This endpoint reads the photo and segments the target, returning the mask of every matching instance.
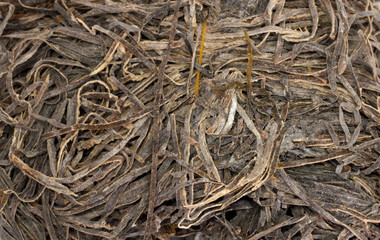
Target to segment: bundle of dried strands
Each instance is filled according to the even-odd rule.
[[[380,14],[378,6],[372,0],[144,0],[3,0],[0,4],[0,225],[0,239],[184,239],[374,239],[379,236],[380,175]]]

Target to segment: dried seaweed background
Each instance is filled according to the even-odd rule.
[[[96,0],[2,0],[0,7],[0,239],[310,239],[379,239],[380,233],[380,13],[373,0],[174,0],[170,1]],[[199,74],[199,91],[195,85]]]

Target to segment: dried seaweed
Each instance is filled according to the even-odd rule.
[[[263,0],[222,1],[200,0],[150,1],[6,0],[0,4],[0,239],[351,239],[377,239],[379,235],[380,177],[380,38],[380,4],[370,0]]]

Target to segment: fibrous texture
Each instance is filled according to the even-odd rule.
[[[170,239],[283,239],[375,239],[379,236],[380,174],[380,18],[379,7],[371,0],[175,0],[171,1],[93,0],[7,0],[0,3],[0,239]],[[199,89],[196,83],[197,74],[200,78]]]

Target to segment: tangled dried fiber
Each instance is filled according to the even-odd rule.
[[[0,7],[0,239],[309,239],[377,239],[380,235],[380,15],[378,3],[370,0],[156,0],[2,0]]]

